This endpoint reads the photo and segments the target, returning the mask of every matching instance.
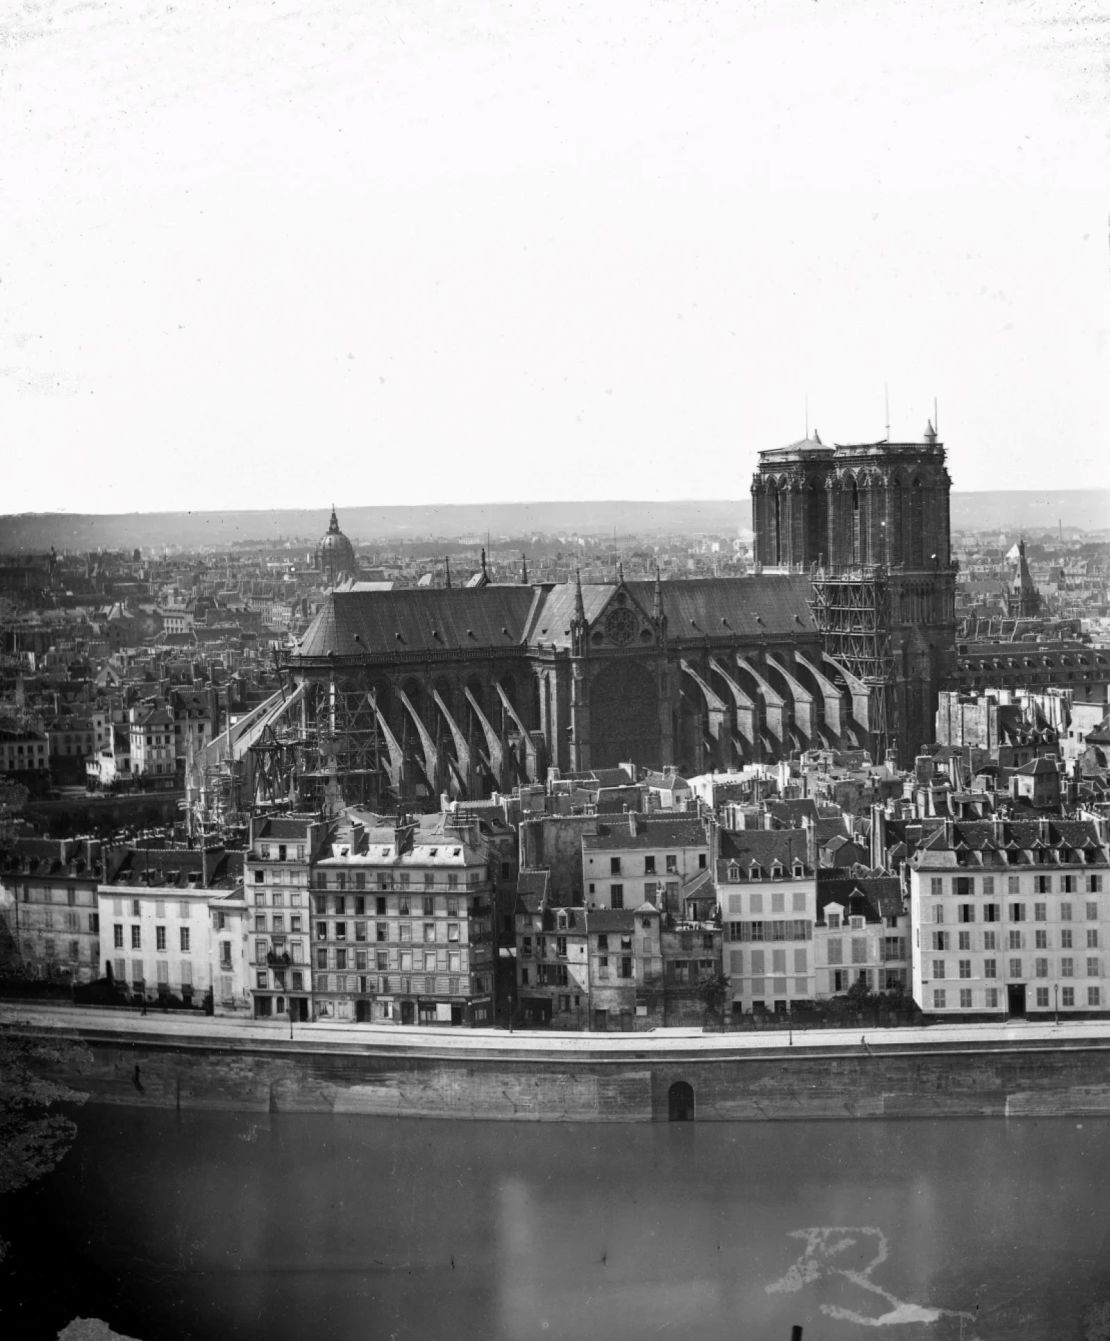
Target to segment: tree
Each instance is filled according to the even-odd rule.
[[[720,1015],[723,1006],[726,999],[729,986],[729,978],[721,972],[716,970],[711,970],[700,977],[697,984],[699,995],[705,1004],[706,1015]]]
[[[49,1072],[57,1069],[74,1070],[80,1067],[88,1050],[81,1044],[19,1035],[8,1026],[0,1026],[0,1194],[16,1191],[52,1171],[69,1150],[78,1129],[72,1118],[54,1110],[61,1105],[82,1105],[89,1096],[49,1077]],[[0,1261],[6,1254],[8,1245],[0,1239]]]

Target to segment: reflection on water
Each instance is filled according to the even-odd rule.
[[[139,1338],[450,1338],[500,1341],[683,1336],[734,1341],[787,1341],[792,1325],[803,1325],[805,1341],[847,1341],[865,1332],[904,1340],[1099,1337],[1098,1318],[1110,1319],[1110,1254],[1103,1182],[1110,1165],[1110,1123],[1073,1120],[632,1125],[538,1125],[273,1115],[181,1114],[93,1107],[82,1112],[80,1142],[56,1174],[4,1207],[19,1280],[6,1292],[0,1324],[24,1335],[84,1312]]]

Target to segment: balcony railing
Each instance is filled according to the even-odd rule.
[[[291,958],[289,954],[284,952],[279,952],[271,951],[267,953],[266,960],[267,964],[274,967],[287,967],[291,966]]]

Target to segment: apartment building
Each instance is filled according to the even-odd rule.
[[[388,827],[367,827],[355,822],[313,869],[311,942],[315,1017],[431,1025],[489,1025],[493,1022],[494,982],[493,886],[489,848],[474,822],[443,816],[432,829],[403,818]]]
[[[597,823],[596,833],[581,835],[584,898],[586,906],[601,909],[636,909],[646,902],[677,918],[697,919],[712,912],[716,902],[710,867],[710,844],[706,825],[697,815],[675,816],[644,815],[632,812]]]
[[[261,1019],[285,1014],[298,1021],[313,1018],[313,983],[311,957],[311,921],[310,886],[313,861],[327,853],[328,825],[315,816],[258,817],[252,818],[248,852],[244,866],[244,896],[248,905],[248,967],[254,1016]]]
[[[3,918],[7,932],[6,956],[12,969],[33,977],[57,979],[77,983],[92,982],[99,974],[101,940],[97,899],[97,877],[92,855],[75,840],[23,839],[0,881],[5,892]]]
[[[518,1017],[526,1025],[551,1025],[560,1029],[577,1029],[589,1026],[590,988],[586,910],[582,908],[556,908],[547,903],[546,872],[529,871],[521,873],[522,890],[518,897],[516,916],[516,1005]]]
[[[165,707],[147,704],[133,706],[129,712],[131,775],[136,778],[145,778],[163,786],[172,786],[175,770],[174,724],[172,715]]]
[[[1104,820],[1041,818],[1032,820],[946,821],[924,839],[909,864],[913,997],[924,1012],[943,1018],[965,1015],[1046,1017],[1051,1014],[1105,1013],[1110,1004],[1107,941],[1110,931],[1110,903],[1107,899],[1109,868]]]
[[[821,999],[844,993],[857,986],[871,993],[901,992],[909,988],[909,911],[897,876],[844,878],[838,874],[828,879],[822,872],[817,880],[817,920],[814,933],[815,997]]]
[[[809,852],[809,834],[803,829],[753,830],[720,831],[717,865],[717,887],[724,925],[723,969],[728,979],[732,1014],[789,1011],[795,1001],[813,999],[816,989],[814,935],[817,918],[817,879]]]
[[[594,1031],[650,1029],[662,1023],[663,966],[659,909],[647,902],[634,909],[585,909],[590,996],[590,1024]]]

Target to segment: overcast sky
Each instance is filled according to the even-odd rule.
[[[1110,485],[1109,92],[1103,62],[1110,22],[1106,0],[770,0],[484,3],[479,0],[183,0],[169,4],[27,1],[0,28],[0,510],[116,511],[536,499],[743,497],[760,449],[800,439],[808,416],[825,441],[865,441],[890,436],[918,440],[935,400],[957,490]]]

